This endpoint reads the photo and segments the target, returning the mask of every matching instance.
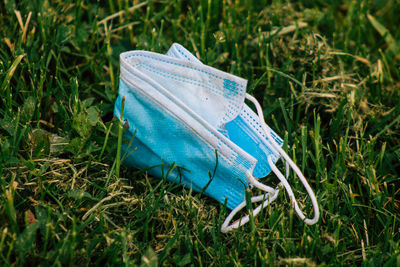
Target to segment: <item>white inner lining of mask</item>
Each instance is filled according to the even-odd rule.
[[[167,90],[173,95],[188,106],[201,117],[217,129],[221,129],[223,125],[236,117],[240,112],[244,103],[244,98],[247,81],[243,79],[202,64],[199,64],[193,60],[189,61],[186,57],[178,58],[142,51],[134,51],[125,59],[129,65],[134,66],[139,71],[145,74],[153,79]]]

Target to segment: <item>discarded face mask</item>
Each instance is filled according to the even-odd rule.
[[[230,225],[229,224],[236,213],[246,206],[245,189],[255,187],[261,189],[265,194],[251,198],[251,202],[263,202],[252,211],[254,217],[265,207],[278,197],[279,187],[274,188],[257,181],[271,172],[275,173],[286,190],[298,215],[306,224],[313,224],[317,222],[319,215],[318,203],[313,192],[302,173],[281,147],[283,140],[265,124],[262,110],[256,99],[246,93],[247,81],[241,78],[202,64],[196,57],[179,44],[173,44],[166,55],[144,51],[133,51],[122,53],[120,57],[120,74],[119,95],[115,105],[114,114],[120,119],[122,100],[125,96],[125,108],[123,112],[123,120],[129,123],[128,135],[134,135],[132,146],[128,150],[137,149],[124,160],[125,164],[147,170],[150,175],[161,178],[168,172],[167,180],[182,183],[195,191],[202,192],[224,204],[232,210],[223,223],[221,231],[226,232],[239,227],[249,221],[249,214]],[[285,177],[274,165],[280,157],[286,161],[286,167],[290,166],[299,177],[311,199],[315,216],[311,219],[305,218]],[[253,102],[256,107],[258,116],[244,103],[245,98]]]

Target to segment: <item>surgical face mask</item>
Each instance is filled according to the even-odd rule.
[[[121,102],[125,96],[125,108],[122,119],[129,124],[128,136],[135,134],[132,146],[124,149],[136,149],[124,162],[129,165],[141,169],[148,169],[149,174],[161,178],[168,171],[167,179],[174,182],[181,182],[185,186],[199,192],[203,192],[207,195],[226,205],[232,211],[227,217],[220,230],[227,232],[249,222],[249,214],[229,225],[234,215],[246,206],[245,189],[256,187],[266,193],[251,198],[251,202],[262,202],[259,206],[253,210],[253,216],[257,215],[263,208],[276,199],[279,191],[278,187],[274,188],[259,182],[259,178],[265,177],[272,171],[279,179],[291,199],[294,209],[305,223],[312,224],[317,222],[319,215],[318,205],[314,194],[300,170],[282,149],[282,140],[264,121],[262,110],[255,98],[245,93],[247,81],[241,78],[202,64],[196,57],[179,44],[173,44],[166,55],[143,51],[129,51],[121,54],[119,95],[115,105],[114,114],[119,118],[121,114]],[[310,196],[314,210],[314,217],[310,219],[305,218],[298,205],[292,190],[285,177],[275,165],[281,157],[296,173]],[[245,103],[245,98],[254,103],[258,114],[254,113]],[[176,165],[178,168],[169,168]]]

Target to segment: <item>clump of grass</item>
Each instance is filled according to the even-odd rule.
[[[177,0],[165,2],[110,1],[102,3],[83,1],[6,1],[0,5],[0,199],[0,265],[166,265],[384,265],[399,265],[399,232],[400,114],[398,37],[400,33],[396,23],[400,9],[395,0],[383,4],[361,1],[329,3],[251,1],[247,3],[227,1],[202,1],[193,4]],[[260,100],[268,123],[286,140],[288,153],[295,158],[316,192],[322,212],[319,224],[310,227],[298,220],[284,193],[253,222],[229,234],[221,234],[220,226],[228,211],[216,201],[165,180],[172,170],[166,168],[164,180],[150,177],[145,170],[134,170],[120,164],[120,145],[130,140],[121,140],[123,128],[119,119],[113,119],[113,105],[117,95],[119,53],[128,50],[143,49],[164,53],[173,42],[182,43],[206,64],[249,79],[249,91]],[[295,192],[306,211],[312,210],[300,183],[290,177]]]

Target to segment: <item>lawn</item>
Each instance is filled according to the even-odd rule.
[[[400,266],[400,29],[400,4],[397,0],[379,1],[254,1],[191,1],[65,0],[50,1],[4,0],[0,5],[0,266],[92,265],[195,266],[335,265]],[[250,223],[232,232],[221,233],[221,225],[229,210],[214,199],[162,179],[151,177],[146,171],[127,167],[120,160],[119,150],[123,128],[119,119],[113,117],[113,106],[118,94],[119,76],[119,54],[133,49],[165,53],[173,42],[179,42],[206,64],[249,80],[247,92],[255,96],[262,105],[266,121],[284,140],[284,148],[305,174],[318,199],[321,215],[317,224],[310,226],[301,221],[291,207],[288,195],[282,190],[276,201]],[[302,185],[292,173],[289,180],[299,201],[308,214],[313,209]],[[261,181],[276,185],[277,179],[271,174]],[[278,162],[278,167],[284,172],[284,164]],[[261,193],[254,190],[248,194]]]

